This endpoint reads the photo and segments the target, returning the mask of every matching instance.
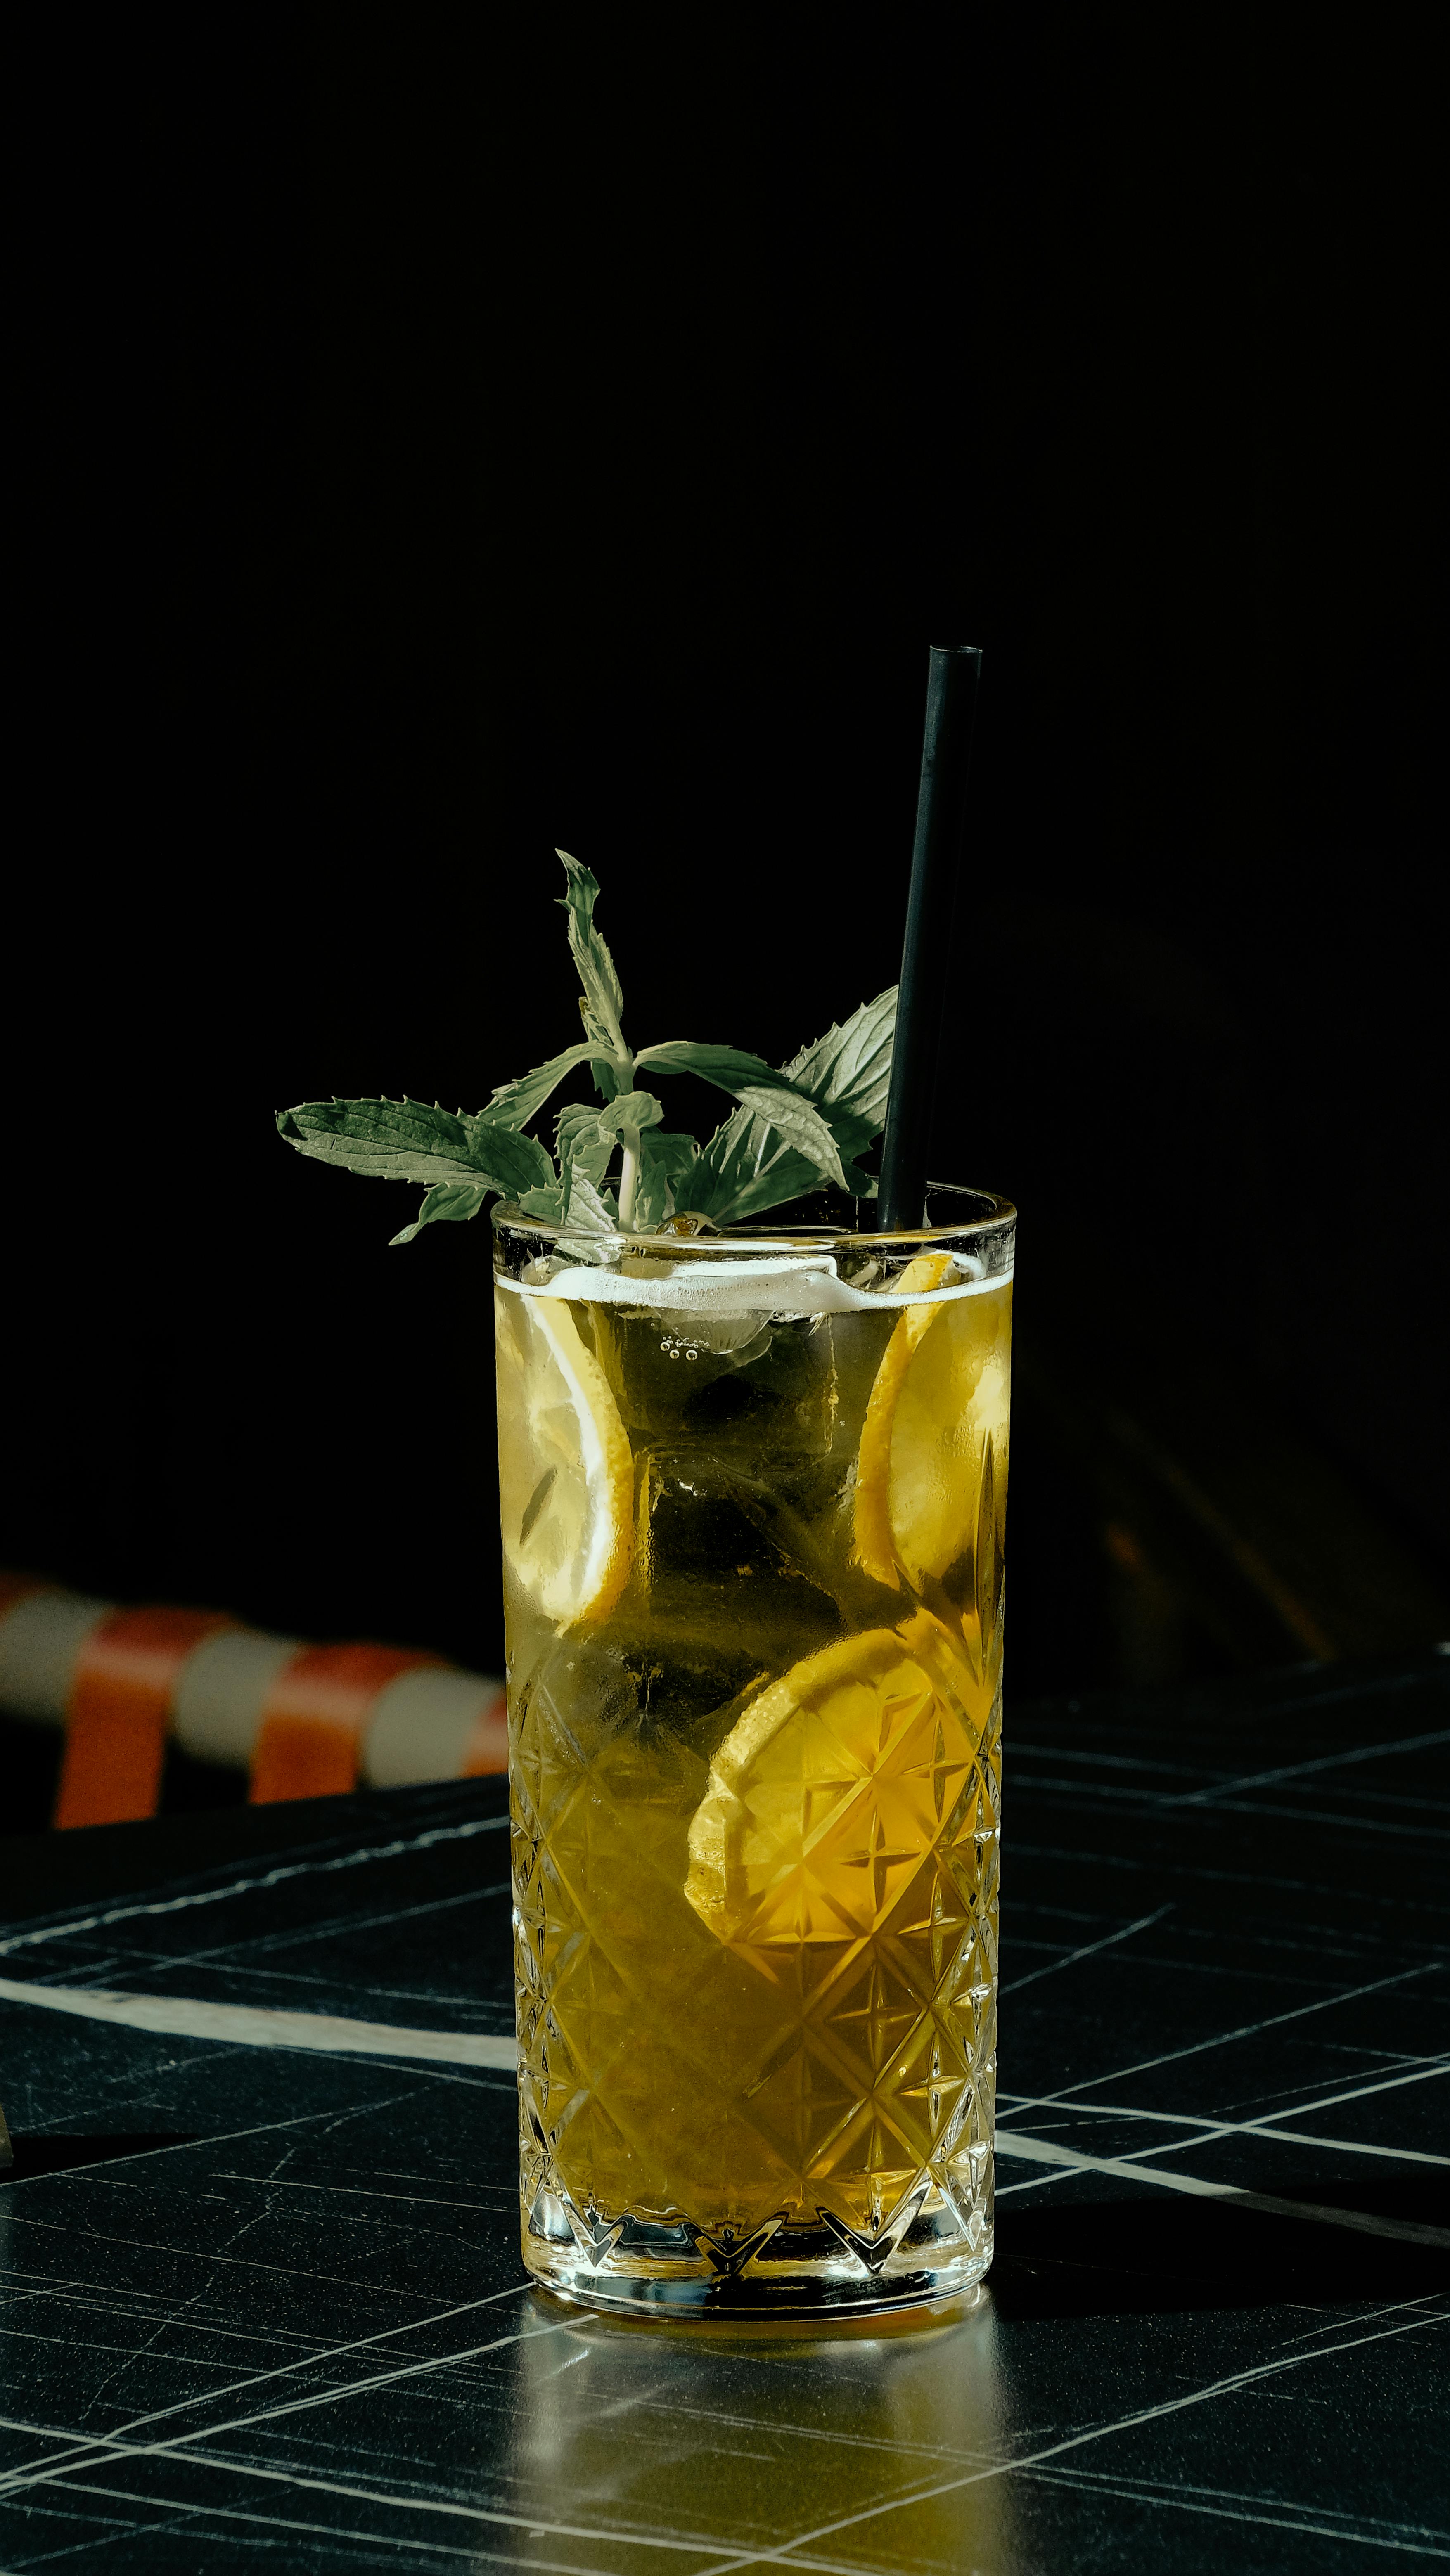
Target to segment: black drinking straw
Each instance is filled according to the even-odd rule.
[[[982,650],[966,645],[931,648],[916,827],[877,1210],[877,1231],[915,1229],[925,1222],[928,1146],[949,963],[949,941],[961,858],[968,770]]]

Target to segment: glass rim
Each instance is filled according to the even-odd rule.
[[[956,1197],[973,1203],[975,1211],[918,1226],[873,1230],[829,1223],[770,1226],[767,1211],[761,1220],[698,1235],[674,1235],[617,1226],[588,1230],[526,1213],[511,1199],[499,1199],[491,1213],[493,1230],[567,1246],[586,1243],[597,1253],[608,1246],[628,1251],[646,1250],[674,1261],[703,1257],[817,1249],[875,1251],[894,1246],[921,1248],[935,1243],[998,1235],[1016,1225],[1016,1205],[998,1193],[974,1185],[929,1181],[927,1185],[928,1214],[932,1201]]]

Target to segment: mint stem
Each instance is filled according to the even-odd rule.
[[[623,1154],[618,1203],[620,1228],[627,1229],[632,1225],[639,1172],[639,1130],[625,1127],[621,1132]]]

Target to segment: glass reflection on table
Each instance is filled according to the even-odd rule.
[[[830,2536],[832,2564],[878,2565],[909,2540],[911,2557],[966,2568],[1014,2563],[1007,2481],[995,2472],[1005,2453],[991,2292],[981,2287],[954,2303],[851,2320],[664,2322],[588,2311],[535,2291],[522,2315],[509,2468],[514,2509],[538,2508],[541,2530],[621,2542],[696,2541],[705,2566],[716,2550],[767,2549]]]

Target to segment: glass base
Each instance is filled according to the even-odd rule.
[[[533,2277],[561,2297],[592,2306],[658,2315],[740,2317],[866,2314],[957,2298],[983,2279],[993,2258],[992,2229],[977,2216],[972,2244],[955,2231],[952,2240],[932,2242],[930,2223],[876,2244],[852,2237],[837,2223],[825,2228],[771,2225],[742,2240],[719,2240],[689,2226],[664,2228],[582,2214],[553,2194],[541,2194],[523,2228],[522,2256]]]
[[[566,2300],[596,2308],[662,2316],[739,2318],[861,2315],[932,2304],[955,2298],[981,2281],[990,2265],[990,2255],[968,2257],[940,2271],[915,2273],[882,2279],[757,2278],[749,2277],[673,2280],[645,2274],[600,2273],[558,2258],[539,2259],[538,2249],[529,2248],[528,2267],[538,2282]]]

